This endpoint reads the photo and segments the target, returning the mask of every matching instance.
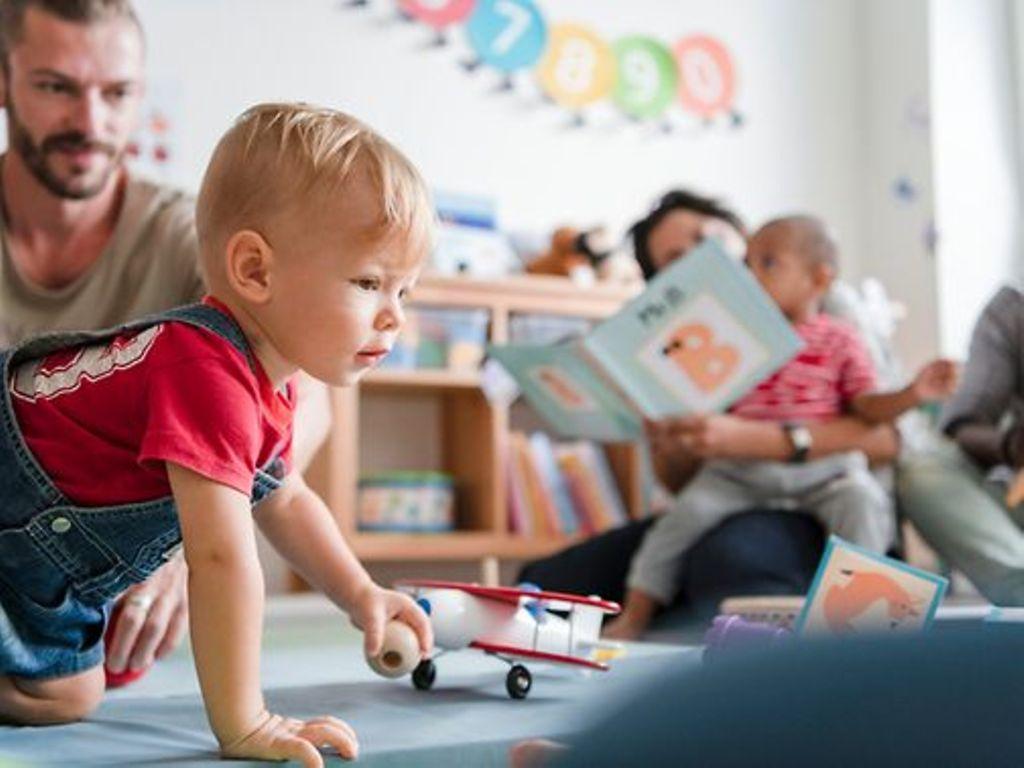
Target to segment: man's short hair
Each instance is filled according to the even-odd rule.
[[[434,240],[435,217],[427,187],[414,165],[394,146],[362,122],[340,111],[299,103],[261,103],[245,111],[220,140],[213,153],[198,195],[196,222],[206,279],[216,276],[224,246],[233,234],[246,228],[265,233],[267,223],[280,214],[300,216],[307,211],[321,210],[330,199],[343,201],[352,184],[369,179],[378,208],[377,222],[370,231],[359,233],[371,242],[399,235],[414,249],[429,252]]]
[[[141,34],[141,25],[130,0],[0,0],[0,65],[6,68],[8,53],[20,40],[23,33],[25,12],[30,8],[36,8],[65,21],[84,24],[90,24],[115,18],[126,18],[133,22]]]

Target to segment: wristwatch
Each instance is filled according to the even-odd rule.
[[[801,424],[790,422],[782,423],[782,427],[791,446],[792,450],[788,460],[792,463],[802,463],[806,461],[809,453],[813,444],[813,439],[810,430],[805,426]]]

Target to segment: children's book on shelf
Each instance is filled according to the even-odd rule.
[[[592,534],[626,523],[628,516],[608,461],[600,447],[590,442],[553,443],[546,434],[539,432],[529,435],[514,430],[510,435],[508,460],[509,530],[516,534],[541,537],[573,535],[579,533]]]
[[[641,436],[643,417],[655,420],[673,415],[724,410],[792,357],[803,344],[781,312],[745,267],[724,253],[713,240],[709,240],[662,271],[648,285],[644,292],[581,338],[557,344],[537,345],[491,345],[487,351],[513,375],[527,400],[563,436],[605,441],[627,441]]]

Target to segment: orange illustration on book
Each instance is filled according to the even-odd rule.
[[[834,584],[828,590],[823,602],[824,617],[830,629],[836,633],[847,633],[857,631],[851,622],[880,600],[885,601],[891,628],[896,628],[908,618],[920,616],[920,599],[913,597],[889,575],[875,572],[859,572],[845,569],[840,572],[849,578],[845,584]]]
[[[679,327],[672,335],[663,350],[663,354],[668,357],[704,392],[712,392],[720,387],[734,371],[741,357],[735,347],[723,344],[717,346],[713,342],[713,332],[704,324],[688,324]]]
[[[550,368],[540,368],[536,374],[538,380],[547,387],[549,393],[567,407],[581,408],[586,405],[586,400],[572,384]]]

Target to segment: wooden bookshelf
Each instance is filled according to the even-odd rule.
[[[334,428],[308,475],[309,482],[324,497],[358,557],[365,562],[479,562],[484,573],[495,574],[498,561],[531,559],[548,555],[576,541],[579,537],[523,537],[508,533],[507,486],[505,463],[510,422],[509,409],[489,402],[482,391],[480,372],[437,369],[398,370],[382,369],[370,372],[356,388],[332,391],[331,403]],[[373,397],[430,399],[438,414],[439,468],[456,478],[457,530],[441,534],[395,534],[360,532],[356,525],[357,482],[361,472],[377,469],[361,462],[367,440],[413,441],[429,438],[392,425],[390,432],[366,421]],[[510,319],[515,315],[555,315],[596,319],[611,315],[635,293],[625,287],[600,285],[586,291],[563,278],[524,276],[497,281],[482,281],[465,278],[425,277],[411,296],[412,307],[481,308],[489,313],[488,340],[493,343],[507,342]],[[632,444],[607,445],[606,452],[629,514],[635,517],[641,512],[642,493],[638,451]]]

